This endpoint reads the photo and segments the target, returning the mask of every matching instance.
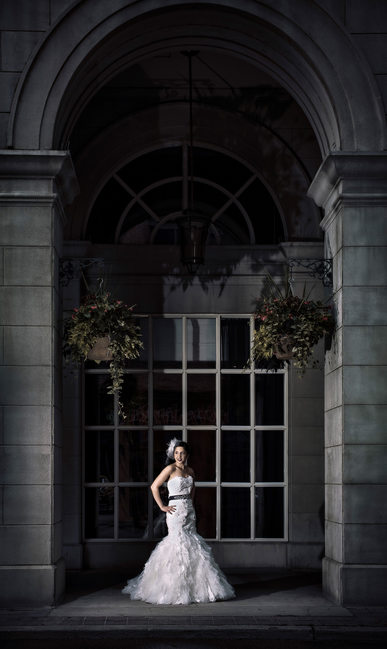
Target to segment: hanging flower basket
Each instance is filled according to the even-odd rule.
[[[323,305],[321,301],[314,301],[306,298],[291,295],[289,291],[284,296],[272,280],[272,294],[258,301],[255,316],[257,323],[254,334],[251,355],[252,360],[259,361],[268,361],[274,356],[280,360],[288,361],[292,360],[296,368],[304,372],[311,358],[314,347],[325,334],[332,334],[334,329],[334,321],[330,306]]]
[[[88,353],[87,357],[89,361],[90,360],[97,362],[110,361],[113,357],[111,350],[109,347],[110,341],[110,336],[105,336],[97,339],[96,343],[93,346]]]
[[[119,399],[124,377],[124,367],[127,360],[138,358],[142,345],[141,332],[133,317],[133,306],[129,306],[121,300],[113,300],[110,293],[103,288],[103,280],[99,280],[98,287],[94,293],[86,295],[80,306],[74,309],[72,315],[65,321],[64,330],[64,354],[74,362],[84,361],[88,359],[96,362],[109,361],[109,370],[111,383],[108,387],[108,393],[118,396],[119,411],[125,419]]]
[[[278,342],[273,345],[274,354],[278,360],[289,360],[294,358],[294,354],[293,350],[294,344],[293,338],[290,336],[281,336]]]

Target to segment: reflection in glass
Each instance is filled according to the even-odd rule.
[[[209,431],[205,430],[188,430],[188,442],[191,448],[191,454],[189,462],[193,466],[195,471],[196,481],[215,481],[216,477],[216,430]]]
[[[169,442],[173,438],[181,439],[182,431],[176,430],[171,431],[159,430],[155,430],[153,436],[153,455],[154,459],[153,464],[153,479],[165,468],[167,456],[166,455],[166,449]]]
[[[284,489],[281,487],[257,487],[255,490],[255,536],[258,538],[284,538]]]
[[[205,538],[216,538],[216,489],[211,487],[197,487],[195,491],[195,499],[194,504],[197,522],[197,530],[199,534]]]
[[[250,538],[250,488],[244,488],[222,487],[221,492],[221,513],[222,517],[221,530],[221,534],[222,538]]]
[[[221,379],[221,425],[250,425],[250,394],[249,383],[250,377],[246,375],[236,374],[222,374]]]
[[[148,431],[140,430],[121,430],[119,433],[119,478],[120,482],[147,482],[148,478]]]
[[[256,388],[256,425],[282,425],[284,422],[284,395],[283,388],[284,374],[256,374],[255,378]]]
[[[107,389],[110,382],[110,376],[106,374],[85,374],[85,425],[112,425],[114,422],[114,399],[112,395],[107,394]]]
[[[145,487],[123,487],[119,489],[119,538],[142,538],[147,536],[148,510],[148,489]]]
[[[248,319],[234,318],[221,318],[221,369],[227,369],[240,368],[244,367],[249,357],[250,349],[250,323]]]
[[[136,373],[134,374],[125,374],[120,399],[123,405],[123,411],[127,418],[120,417],[120,422],[126,425],[148,425],[148,374]]]
[[[250,431],[223,430],[221,434],[221,482],[250,482]]]
[[[216,407],[215,403],[216,389],[216,379],[215,375],[207,374],[189,374],[187,377],[187,419],[188,425],[216,425]]]
[[[102,486],[98,488],[93,488],[89,487],[85,489],[85,538],[114,538],[114,487],[108,486]]]
[[[167,367],[168,368],[182,367],[182,322],[180,318],[153,318],[153,360],[155,368]]]
[[[187,318],[187,368],[215,368],[216,364],[216,320],[213,318]]]
[[[265,431],[260,430],[255,432],[256,439],[255,442],[255,482],[284,482],[284,431],[267,430]]]
[[[182,421],[182,376],[179,374],[168,374],[154,373],[153,402],[154,409],[153,414],[153,421],[154,425],[181,425]]]
[[[114,482],[114,445],[113,431],[98,431],[94,430],[85,432],[85,482]]]

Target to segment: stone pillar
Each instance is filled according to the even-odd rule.
[[[0,337],[1,433],[0,477],[3,509],[0,513],[0,606],[15,607],[52,605],[64,591],[64,561],[62,557],[61,468],[61,336],[59,309],[58,265],[61,253],[64,206],[75,194],[77,186],[70,158],[65,152],[45,151],[1,151],[0,156]]]
[[[337,319],[337,329],[332,348],[327,354],[325,373],[325,442],[326,554],[323,564],[323,582],[326,593],[342,605],[387,605],[387,423],[387,180],[387,154],[355,154],[335,153],[326,158],[308,191],[318,205],[323,206],[325,215],[322,226],[326,234],[327,255],[333,257],[334,279],[334,297]]]

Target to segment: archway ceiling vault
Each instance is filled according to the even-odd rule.
[[[72,116],[77,120],[86,102],[121,69],[166,46],[181,47],[208,47],[231,51],[245,61],[249,60],[268,73],[293,96],[302,108],[315,132],[323,157],[332,150],[356,151],[383,150],[386,140],[384,115],[372,77],[362,57],[343,28],[316,3],[309,0],[273,3],[269,0],[252,3],[248,0],[214,0],[192,4],[187,0],[114,0],[108,3],[104,0],[85,0],[71,6],[49,33],[23,76],[14,100],[9,135],[9,147],[26,149],[66,148],[66,137],[72,130]]]

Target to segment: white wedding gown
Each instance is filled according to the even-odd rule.
[[[174,513],[167,515],[168,534],[155,548],[140,575],[128,581],[122,593],[130,595],[132,599],[145,601],[153,604],[170,605],[211,602],[235,597],[234,590],[214,560],[211,549],[196,531],[196,517],[191,498],[170,500],[170,504],[176,507]],[[191,476],[185,477],[176,476],[167,482],[169,495],[189,495],[194,481]]]

